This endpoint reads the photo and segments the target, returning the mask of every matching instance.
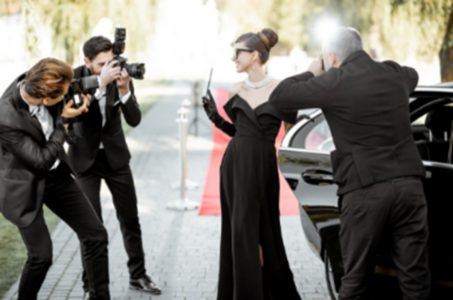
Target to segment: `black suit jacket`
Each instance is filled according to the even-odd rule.
[[[280,109],[289,110],[318,107],[322,109],[331,130],[336,150],[331,153],[334,181],[339,185],[338,194],[340,195],[382,181],[405,176],[424,176],[424,168],[413,139],[409,116],[409,96],[418,83],[418,74],[414,69],[400,66],[396,63],[391,61],[380,63],[373,60],[363,51],[358,51],[346,58],[339,68],[332,68],[322,76],[314,77],[310,71],[288,78],[281,82],[271,95],[270,100],[271,104]]]
[[[62,102],[47,108],[54,119],[54,131],[49,140],[47,141],[39,122],[31,117],[28,106],[21,97],[18,83],[25,79],[25,73],[16,79],[7,89],[0,99],[0,211],[6,218],[19,227],[26,227],[33,222],[42,207],[43,195],[47,174],[58,158],[61,160],[60,164],[69,162],[63,147],[65,141],[63,133],[56,126],[55,121],[60,114],[63,106]]]
[[[78,173],[82,173],[89,169],[95,161],[101,141],[108,161],[113,170],[117,170],[129,163],[131,156],[126,141],[121,122],[121,111],[127,123],[133,127],[137,126],[141,120],[141,112],[134,94],[134,88],[131,80],[130,87],[131,95],[125,105],[119,99],[119,93],[115,81],[106,87],[106,123],[102,128],[102,116],[98,104],[98,100],[94,98],[95,90],[91,91],[92,98],[89,111],[80,117],[80,122],[74,124],[75,131],[77,136],[77,142],[69,147],[69,157],[74,169]],[[74,70],[74,78],[79,78],[91,75],[90,70],[84,66],[80,66]]]

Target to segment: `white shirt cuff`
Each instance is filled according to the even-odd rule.
[[[123,104],[127,104],[126,103],[129,99],[131,95],[131,91],[130,91],[123,96],[121,97],[120,95],[120,100]]]
[[[104,87],[104,89],[101,93],[99,89],[100,88],[98,88],[95,93],[94,96],[97,100],[100,100],[105,94],[106,87],[105,89]]]

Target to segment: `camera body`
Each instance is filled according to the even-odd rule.
[[[80,98],[80,95],[89,93],[92,90],[99,88],[99,83],[97,74],[90,76],[78,78],[74,78],[71,82],[69,86],[68,93],[64,97],[64,101],[65,103],[72,99],[73,99],[74,103],[74,107],[78,108],[83,104]]]
[[[126,69],[130,77],[141,80],[144,79],[145,69],[145,63],[137,63],[127,64],[127,58],[121,56],[124,52],[125,48],[126,30],[125,28],[117,27],[115,31],[115,40],[113,44],[113,48],[112,51],[114,55],[113,61],[118,61],[117,65],[121,67],[121,69]]]

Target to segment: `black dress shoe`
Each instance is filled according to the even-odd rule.
[[[152,282],[151,278],[146,275],[138,279],[130,279],[130,289],[134,290],[138,290],[140,291],[157,295],[161,294],[161,290],[156,284]]]

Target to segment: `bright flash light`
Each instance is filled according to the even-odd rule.
[[[338,23],[331,19],[326,19],[328,18],[324,19],[321,19],[321,20],[317,22],[315,29],[315,33],[318,40],[322,42],[329,39],[334,33],[335,31],[338,27]]]

